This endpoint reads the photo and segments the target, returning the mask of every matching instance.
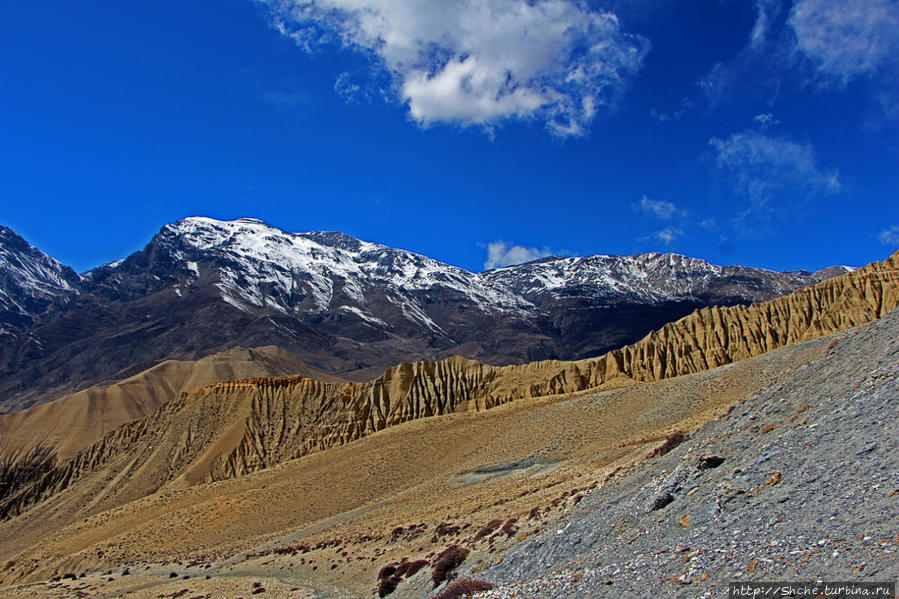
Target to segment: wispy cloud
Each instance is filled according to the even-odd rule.
[[[663,200],[655,200],[643,194],[641,201],[631,204],[633,209],[653,219],[666,222],[667,226],[649,235],[637,238],[640,242],[652,241],[659,242],[669,247],[676,240],[684,236],[686,230],[696,225],[688,210],[680,208],[672,202]]]
[[[528,247],[504,241],[498,240],[487,244],[487,258],[484,264],[484,269],[490,269],[529,262],[541,258],[554,255],[558,255],[561,253],[554,253],[549,247],[545,246],[541,248],[532,247]]]
[[[655,200],[645,195],[643,195],[640,201],[632,204],[633,208],[645,214],[664,220],[670,219],[680,214],[680,212],[675,204],[671,202],[662,200]]]
[[[899,225],[891,225],[879,233],[878,238],[881,244],[893,246],[899,245]]]
[[[650,111],[650,115],[656,123],[662,123],[668,121],[679,121],[693,106],[692,101],[688,98],[685,97],[681,99],[680,108],[667,112],[662,112],[653,107]]]
[[[373,58],[374,68],[389,73],[392,94],[407,106],[411,118],[424,127],[436,122],[491,127],[507,119],[540,120],[557,136],[582,136],[599,111],[614,109],[632,76],[638,71],[650,44],[643,38],[623,32],[615,14],[590,8],[585,0],[461,0],[450,2],[438,0],[256,0],[269,7],[275,27],[307,51],[325,43],[337,43]],[[344,79],[337,87],[342,92],[358,93],[359,83]]]
[[[668,246],[679,237],[683,235],[683,230],[673,227],[667,227],[653,234],[654,238]]]
[[[795,32],[798,49],[813,62],[818,72],[824,81],[841,86],[858,77],[868,77],[879,74],[886,66],[895,67],[899,61],[899,2],[891,0],[800,0],[794,6],[789,19],[789,24]]]
[[[715,64],[698,82],[713,105],[737,91],[764,95],[769,103],[774,101],[786,83],[795,82],[802,86],[812,85],[827,88],[842,88],[854,79],[864,79],[871,83],[871,98],[881,105],[888,120],[899,116],[899,101],[894,100],[899,87],[895,82],[899,77],[899,2],[894,0],[755,0],[756,20],[745,46],[731,62]]]
[[[698,82],[711,104],[715,105],[727,99],[737,91],[760,95],[770,101],[778,95],[786,74],[797,65],[797,54],[795,50],[795,36],[783,24],[789,12],[789,0],[755,0],[756,20],[743,49],[728,63],[716,63]]]
[[[757,114],[753,119],[754,122],[757,123],[762,131],[767,131],[767,129],[780,123],[780,121],[776,120],[772,114],[769,113]]]
[[[819,167],[816,154],[812,146],[783,138],[770,136],[761,132],[748,130],[731,136],[727,139],[712,138],[709,143],[716,150],[716,165],[732,182],[737,194],[747,200],[748,204],[740,214],[737,220],[764,226],[772,220],[795,215],[811,198],[840,191],[841,187],[836,171],[826,172]]]

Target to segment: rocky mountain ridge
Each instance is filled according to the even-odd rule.
[[[522,363],[551,358],[574,359],[596,355],[635,341],[649,331],[705,305],[763,301],[818,281],[817,275],[802,272],[782,273],[739,267],[721,267],[675,254],[557,258],[475,274],[414,253],[366,242],[335,232],[287,233],[255,219],[227,221],[193,216],[164,227],[141,252],[85,273],[78,292],[69,293],[63,307],[43,315],[21,337],[0,342],[0,411],[19,409],[75,391],[102,380],[127,377],[165,359],[192,359],[236,346],[280,346],[313,365],[361,381],[403,360],[441,358],[456,354],[496,364]]]
[[[32,325],[48,308],[62,306],[79,293],[82,278],[72,270],[30,244],[10,228],[0,225],[0,336],[14,334]]]
[[[496,367],[457,357],[438,362],[405,363],[387,370],[380,378],[367,383],[326,383],[297,376],[224,382],[184,394],[144,419],[125,425],[4,499],[0,505],[4,514],[12,514],[64,489],[72,482],[126,455],[115,491],[125,498],[144,496],[164,484],[188,485],[238,477],[307,454],[342,445],[404,422],[462,411],[482,411],[517,400],[567,394],[642,381],[656,381],[711,369],[795,343],[876,320],[899,306],[899,252],[886,260],[767,302],[745,306],[703,308],[646,336],[639,342],[593,359],[570,362],[548,361],[516,366]],[[127,483],[138,470],[142,475],[133,487]]]

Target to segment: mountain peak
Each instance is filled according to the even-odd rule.
[[[73,270],[33,246],[11,228],[0,225],[0,331],[12,328],[27,327],[50,306],[60,306],[79,293],[82,280]]]

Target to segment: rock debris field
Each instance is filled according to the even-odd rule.
[[[589,495],[557,525],[509,549],[498,565],[472,576],[494,583],[497,588],[478,594],[477,598],[724,597],[730,581],[897,581],[899,574],[899,313],[895,310],[877,322],[834,336],[824,356],[796,370],[792,381],[777,385],[740,403],[731,412],[706,424],[667,454],[646,460],[621,473]]]

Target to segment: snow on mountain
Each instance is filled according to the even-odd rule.
[[[176,276],[172,291],[181,298],[202,281],[214,280],[223,301],[248,313],[263,309],[296,316],[334,314],[355,318],[369,326],[389,330],[400,320],[420,324],[435,333],[444,334],[445,321],[457,320],[458,313],[447,314],[448,301],[454,303],[454,310],[470,310],[496,317],[514,316],[532,323],[538,310],[559,299],[588,301],[592,303],[626,302],[642,304],[690,300],[758,301],[768,299],[822,279],[852,270],[848,267],[832,267],[813,273],[779,273],[762,269],[713,265],[703,260],[670,253],[649,253],[630,256],[599,255],[576,258],[550,258],[477,274],[415,253],[357,239],[339,232],[289,233],[252,218],[223,221],[205,217],[191,217],[163,227],[144,252],[157,265],[151,271],[157,290],[170,283],[159,277]],[[26,322],[51,304],[59,305],[78,293],[80,282],[95,283],[98,272],[104,276],[136,267],[131,259],[112,262],[81,277],[30,245],[8,228],[0,228],[0,308]]]
[[[717,266],[703,260],[672,253],[653,252],[630,256],[598,255],[575,258],[549,258],[521,265],[506,267],[481,273],[484,279],[503,285],[532,301],[577,297],[599,300],[623,300],[648,303],[694,299],[727,285],[730,297],[749,301],[759,301],[789,292],[799,287],[816,282],[813,277],[797,273],[780,273],[763,269],[734,266]]]
[[[812,273],[812,277],[818,280],[823,280],[852,272],[854,272],[858,268],[842,265],[826,267]]]
[[[80,277],[71,269],[31,245],[11,229],[0,225],[0,329],[28,326],[40,314],[52,305],[60,306],[79,293]]]
[[[226,221],[194,216],[163,227],[141,252],[99,267],[81,277],[32,247],[8,229],[0,229],[0,331],[14,332],[0,344],[0,361],[6,360],[6,374],[0,377],[0,398],[6,393],[12,405],[20,406],[89,385],[134,367],[172,358],[201,355],[227,347],[277,345],[322,368],[363,378],[402,361],[437,358],[458,354],[496,364],[590,357],[638,340],[648,332],[704,306],[764,301],[817,281],[807,272],[783,273],[733,266],[725,267],[675,254],[554,258],[475,274],[415,253],[363,241],[338,232],[287,233],[254,218]]]
[[[464,270],[418,254],[358,240],[337,232],[287,233],[256,219],[244,218],[225,222],[203,217],[190,217],[164,227],[154,242],[170,248],[171,256],[197,279],[201,276],[198,263],[213,260],[220,279],[217,284],[225,301],[245,311],[266,307],[285,313],[321,313],[346,307],[348,311],[371,323],[385,322],[372,311],[368,297],[373,289],[399,308],[407,319],[420,322],[433,330],[441,329],[423,306],[430,291],[454,291],[467,297],[478,310],[493,313],[530,310],[532,304],[503,287]]]

